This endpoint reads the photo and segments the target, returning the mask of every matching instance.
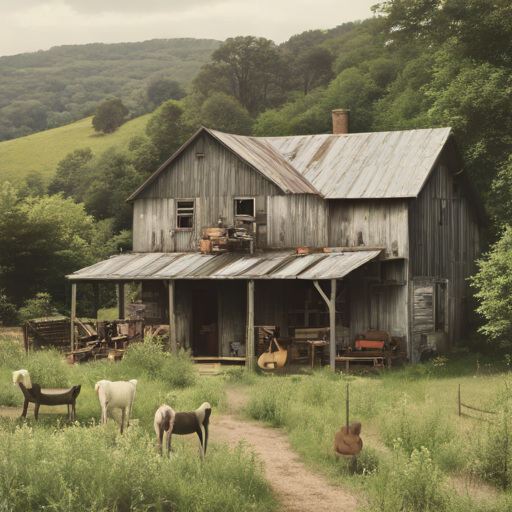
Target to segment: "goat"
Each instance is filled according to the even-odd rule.
[[[26,389],[30,389],[32,388],[32,384],[30,379],[29,372],[26,370],[21,370],[13,372],[13,383],[16,384],[23,383]]]
[[[211,407],[209,403],[205,402],[196,411],[190,412],[181,412],[175,413],[170,406],[163,404],[157,411],[155,415],[154,426],[159,445],[159,451],[162,451],[163,435],[165,431],[167,435],[166,444],[168,454],[170,450],[172,434],[183,435],[197,433],[200,441],[200,459],[204,460],[207,448],[209,420],[211,413]]]
[[[110,382],[112,381],[103,380],[96,383],[95,390],[98,394],[102,410],[101,423],[107,424],[107,413],[115,409],[122,409],[122,414],[120,431],[123,435],[125,415],[127,418],[127,428],[129,425],[130,415],[134,400],[137,384],[137,380]]]

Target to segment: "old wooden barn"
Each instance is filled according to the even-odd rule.
[[[416,362],[426,350],[442,353],[464,336],[467,277],[473,274],[479,250],[479,229],[486,215],[448,128],[372,133],[346,134],[347,111],[333,111],[334,134],[264,138],[239,136],[201,128],[128,199],[134,206],[133,253],[117,256],[69,275],[76,294],[76,283],[110,281],[121,283],[141,281],[147,322],[169,325],[171,346],[190,348],[196,358],[219,359],[233,357],[233,346],[247,346],[247,354],[241,356],[251,364],[255,352],[254,326],[279,326],[283,337],[291,336],[296,328],[330,327],[331,364],[338,348],[352,344],[359,333],[370,330],[387,331],[403,340],[409,361]]]

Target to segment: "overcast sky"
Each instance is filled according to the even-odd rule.
[[[48,49],[53,46],[68,44],[132,42],[158,38],[176,38],[180,37],[211,38],[220,40],[239,35],[263,36],[279,43],[302,31],[317,28],[330,28],[348,21],[367,18],[373,16],[369,8],[379,0],[0,0],[0,55],[11,55]]]

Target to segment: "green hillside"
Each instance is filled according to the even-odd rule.
[[[92,117],[87,118],[65,126],[0,143],[0,182],[9,181],[14,182],[21,181],[30,172],[34,171],[41,172],[45,178],[50,178],[53,174],[59,161],[70,152],[80,148],[90,147],[93,153],[97,154],[109,147],[114,146],[121,148],[125,148],[132,137],[143,132],[150,115],[145,115],[125,123],[120,129],[113,133],[105,135],[95,132],[92,126]]]

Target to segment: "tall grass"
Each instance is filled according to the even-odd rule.
[[[205,463],[201,463],[195,452],[188,443],[177,440],[170,458],[158,456],[153,440],[143,429],[130,428],[121,437],[114,426],[85,428],[69,427],[50,432],[43,429],[33,429],[25,425],[17,428],[13,433],[1,432],[0,443],[0,510],[19,511],[41,510],[64,511],[192,511],[242,511],[251,510],[270,511],[275,509],[275,502],[268,483],[264,479],[260,467],[252,453],[240,446],[234,450],[222,445],[212,445]]]
[[[365,492],[370,504],[370,510],[392,511],[497,510],[512,510],[512,496],[506,493],[502,499],[480,503],[467,496],[461,496],[450,483],[449,475],[461,475],[466,478],[483,478],[504,488],[505,468],[512,468],[512,439],[508,429],[512,429],[512,415],[500,414],[490,423],[458,416],[457,391],[460,382],[467,401],[477,407],[492,408],[491,402],[506,403],[498,390],[505,388],[501,374],[490,375],[488,371],[475,376],[473,365],[466,362],[466,375],[461,364],[455,363],[454,379],[447,364],[438,368],[433,364],[408,367],[403,370],[365,378],[347,377],[324,370],[309,376],[276,376],[259,380],[246,408],[248,417],[287,429],[292,447],[306,460],[338,482],[348,484]],[[347,384],[350,384],[350,419],[362,422],[363,450],[358,458],[356,469],[347,461],[337,461],[333,453],[334,434],[345,424],[345,415]]]

